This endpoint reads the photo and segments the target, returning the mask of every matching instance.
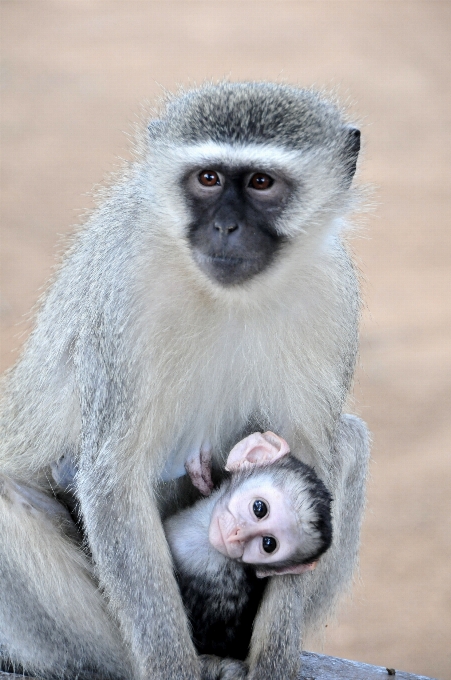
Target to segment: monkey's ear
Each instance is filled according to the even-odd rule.
[[[270,464],[291,452],[286,440],[269,431],[262,434],[257,432],[250,435],[236,444],[229,454],[226,465],[226,470],[231,471]]]
[[[298,565],[271,570],[269,569],[262,570],[256,569],[256,574],[257,578],[264,578],[270,576],[274,576],[290,574],[299,574],[314,570],[316,568],[317,562],[314,562],[306,564]]]
[[[351,182],[356,170],[357,160],[360,149],[360,139],[361,135],[360,130],[353,126],[346,126],[346,138],[345,159],[347,170],[347,180],[349,185]]]

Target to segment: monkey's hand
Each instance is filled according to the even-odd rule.
[[[246,680],[248,670],[247,665],[242,661],[229,658],[223,658],[212,655],[202,655],[199,657],[201,664],[201,680]]]
[[[199,450],[190,455],[185,463],[185,468],[194,486],[205,496],[210,495],[213,488],[214,487],[211,476],[211,466],[212,454],[211,447],[207,445],[202,445]]]

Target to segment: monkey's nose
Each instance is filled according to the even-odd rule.
[[[229,534],[228,539],[231,542],[235,543],[239,543],[243,541],[242,533],[238,527],[237,527]]]
[[[237,543],[244,544],[249,537],[249,532],[248,528],[244,525],[238,525],[229,537],[229,540],[233,543]]]
[[[234,223],[229,224],[225,225],[215,222],[214,225],[214,229],[220,232],[220,234],[226,236],[235,231],[238,229],[238,224]]]

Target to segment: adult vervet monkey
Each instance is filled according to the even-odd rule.
[[[341,414],[352,378],[357,347],[359,296],[355,272],[341,240],[343,217],[351,203],[351,185],[359,148],[359,131],[345,123],[338,108],[314,92],[268,83],[223,83],[194,90],[168,101],[159,121],[152,121],[134,162],[130,163],[76,239],[46,297],[25,351],[7,380],[2,410],[0,513],[0,646],[3,656],[26,669],[51,677],[73,678],[78,671],[95,671],[105,678],[142,680],[199,679],[200,671],[171,564],[158,510],[158,484],[184,474],[184,462],[200,449],[211,449],[218,473],[231,446],[250,432],[272,430],[287,440],[294,455],[313,467],[333,496],[334,543],[313,574],[280,576],[269,584],[255,624],[249,659],[249,680],[285,680],[297,677],[302,636],[331,606],[351,577],[357,553],[368,453],[366,429],[358,419]],[[64,521],[51,520],[19,493],[24,486],[52,494],[50,467],[64,455],[77,463],[75,490],[93,564],[65,531]]]

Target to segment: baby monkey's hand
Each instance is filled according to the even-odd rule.
[[[209,496],[214,486],[211,476],[211,469],[212,451],[210,445],[202,445],[199,450],[188,457],[185,463],[185,468],[194,486],[205,496]]]

